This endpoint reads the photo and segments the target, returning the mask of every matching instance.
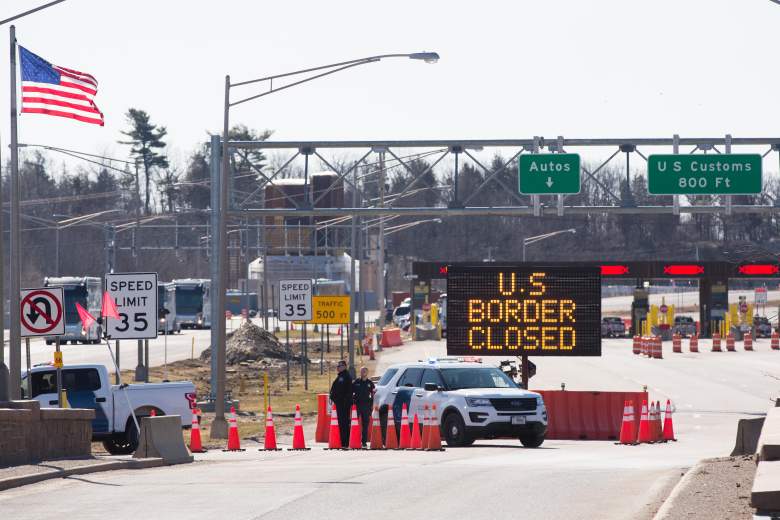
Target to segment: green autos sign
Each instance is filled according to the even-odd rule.
[[[719,155],[650,155],[648,159],[648,193],[656,195],[697,194],[727,195],[732,194],[756,194],[762,192],[762,157],[757,154],[723,154]]]
[[[519,192],[526,195],[549,194],[575,194],[580,192],[580,156],[576,154],[528,154],[519,156]]]

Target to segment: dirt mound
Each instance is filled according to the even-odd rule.
[[[238,329],[227,335],[227,341],[226,360],[227,364],[237,364],[243,362],[261,361],[268,358],[279,360],[286,360],[286,350],[284,345],[271,333],[249,322],[244,322]],[[205,361],[211,358],[211,348],[204,350],[200,357]],[[291,355],[291,359],[299,359],[299,357]]]

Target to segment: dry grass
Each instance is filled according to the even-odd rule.
[[[315,426],[317,409],[317,394],[328,393],[332,381],[336,373],[336,365],[340,358],[339,338],[331,332],[331,353],[324,352],[323,374],[320,374],[320,349],[309,346],[309,356],[312,362],[309,367],[308,390],[304,388],[304,377],[301,373],[301,364],[290,363],[290,389],[287,390],[285,363],[264,368],[257,364],[227,365],[226,391],[240,402],[238,424],[240,438],[262,441],[265,427],[263,405],[264,400],[263,375],[268,373],[270,403],[274,412],[276,432],[278,436],[292,435],[294,405],[300,404],[307,434]],[[209,395],[210,364],[198,359],[175,362],[168,365],[168,379],[172,381],[188,380],[194,382],[198,396]],[[223,441],[209,442],[209,428],[214,417],[214,413],[204,413],[201,422],[201,433],[204,444],[208,447],[223,447]],[[356,367],[367,366],[372,375],[377,364],[365,356],[356,355]],[[163,367],[153,367],[150,372],[150,382],[161,382],[163,378]],[[122,370],[122,381],[133,382],[134,370]],[[190,431],[184,431],[185,442],[189,443]],[[95,444],[92,451],[102,451],[101,444]],[[348,356],[345,343],[344,356]],[[319,342],[319,333],[315,338]]]

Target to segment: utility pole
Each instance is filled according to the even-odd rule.
[[[220,225],[220,202],[221,198],[220,165],[221,161],[220,146],[220,137],[216,135],[211,135],[211,144],[210,166],[211,170],[211,196],[210,203],[211,207],[210,240],[211,253],[210,272],[212,283],[212,294],[219,289],[221,272],[219,260],[220,256],[220,248],[224,237],[219,233]],[[215,402],[215,409],[217,405],[219,371],[217,361],[218,353],[221,349],[220,345],[219,324],[221,319],[224,325],[224,315],[220,316],[221,309],[218,305],[212,304],[211,311],[211,353],[210,396]]]

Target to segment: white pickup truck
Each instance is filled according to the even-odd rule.
[[[110,454],[126,454],[134,452],[138,444],[138,433],[130,412],[130,404],[138,417],[149,416],[153,409],[157,415],[180,415],[183,429],[191,426],[192,411],[196,402],[195,387],[191,381],[177,382],[111,385],[106,366],[95,364],[76,365],[66,365],[62,370],[62,387],[66,390],[69,404],[74,408],[92,408],[97,412],[93,424],[93,441],[102,441],[105,448]],[[23,397],[38,400],[45,409],[58,406],[56,387],[56,369],[50,365],[32,367],[31,395],[28,395],[28,374],[23,372],[22,385]]]

